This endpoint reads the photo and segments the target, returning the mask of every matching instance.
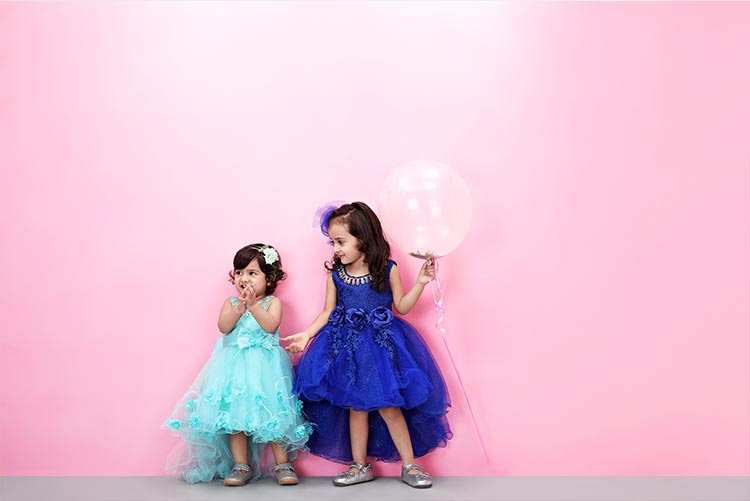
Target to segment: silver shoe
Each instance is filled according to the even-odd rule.
[[[284,463],[275,466],[273,470],[276,480],[279,485],[296,485],[300,482],[293,467],[291,463]]]
[[[357,462],[350,464],[350,468],[357,468],[358,471],[354,472],[348,470],[339,474],[333,478],[333,484],[336,486],[348,486],[370,481],[374,480],[371,464],[363,465]]]
[[[244,486],[253,478],[252,471],[248,465],[239,463],[234,465],[229,475],[224,480],[224,485],[231,486]]]
[[[425,472],[422,467],[416,464],[410,464],[402,466],[401,481],[415,488],[430,488],[433,483],[431,475]],[[409,470],[418,470],[418,473],[410,473]]]

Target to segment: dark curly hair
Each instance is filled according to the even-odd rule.
[[[266,263],[265,257],[262,251],[266,248],[277,250],[273,247],[262,243],[254,243],[240,249],[235,255],[233,262],[234,268],[229,272],[230,282],[235,283],[234,278],[234,274],[236,270],[241,270],[247,267],[253,260],[257,258],[261,270],[266,276],[267,283],[266,290],[266,294],[270,294],[274,292],[279,282],[285,279],[287,275],[283,270],[280,256],[271,264]]]
[[[347,228],[349,233],[357,239],[359,251],[364,254],[364,262],[368,264],[370,275],[374,278],[370,286],[381,293],[386,287],[386,267],[391,253],[389,244],[385,238],[382,226],[376,214],[367,204],[358,201],[343,205],[331,213],[326,223],[327,227],[336,223],[343,223]],[[325,266],[328,271],[332,271],[335,267],[341,265],[340,260],[334,256],[331,260],[326,262]]]

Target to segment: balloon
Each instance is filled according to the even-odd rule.
[[[394,169],[387,178],[380,192],[380,215],[384,230],[389,239],[404,251],[418,257],[427,258],[436,258],[449,254],[461,243],[469,229],[472,210],[470,192],[464,179],[452,167],[439,162],[427,160],[418,160],[408,162]]]

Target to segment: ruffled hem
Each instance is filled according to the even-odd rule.
[[[272,442],[283,446],[291,451],[303,448],[312,432],[312,426],[307,422],[281,429],[277,423],[266,424],[249,429],[234,428],[230,426],[210,430],[197,428],[183,429],[183,423],[171,417],[161,428],[169,430],[172,435],[187,441],[212,441],[216,435],[229,435],[243,432],[248,438],[250,442],[260,444]]]
[[[234,464],[228,435],[222,434],[207,440],[196,438],[192,440],[183,440],[174,448],[167,459],[166,472],[180,477],[188,483],[209,482],[215,479],[222,479],[229,475]],[[266,443],[258,443],[250,441],[248,445],[248,462],[253,473],[252,482],[272,475],[275,463],[272,452]],[[307,447],[303,446],[295,450],[288,450],[288,457],[290,462],[295,460],[299,450],[306,451]]]
[[[310,453],[340,463],[350,463],[352,459],[349,431],[349,409],[332,406],[327,401],[306,403],[305,412],[307,419],[312,423],[314,431],[307,444]],[[420,457],[439,447],[445,447],[453,435],[445,414],[435,415],[428,415],[418,410],[402,410],[410,435],[414,456]],[[396,462],[402,460],[393,442],[385,422],[377,411],[371,411],[369,415],[369,431],[367,449],[367,456],[386,462]]]
[[[353,461],[351,454],[344,456],[333,456],[326,453],[326,451],[319,451],[309,450],[310,454],[317,456],[332,462],[348,465],[352,463]],[[453,435],[451,432],[445,439],[430,449],[419,455],[415,454],[415,458],[418,458],[428,454],[438,448],[445,448],[448,444],[448,440],[452,439]],[[401,462],[401,457],[397,454],[392,457],[386,458],[378,457],[373,455],[368,452],[368,457],[374,457],[375,460],[387,463],[394,463]]]

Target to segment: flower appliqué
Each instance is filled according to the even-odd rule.
[[[232,388],[232,394],[235,399],[242,399],[247,396],[247,390],[245,386],[243,385],[237,385]]]
[[[359,331],[363,330],[367,323],[367,315],[362,308],[350,308],[346,313],[346,322],[351,330]]]
[[[330,340],[330,345],[329,360],[334,360],[341,350],[342,346],[342,337],[341,328],[345,315],[344,308],[341,306],[336,306],[331,312],[329,316],[328,322],[330,326],[329,332]]]
[[[348,361],[347,375],[351,384],[356,383],[356,366],[354,358],[354,354],[357,346],[360,342],[361,332],[367,325],[367,315],[362,308],[351,308],[346,311],[346,324],[348,327],[348,335],[346,341],[346,346]]]
[[[380,306],[374,309],[368,314],[368,320],[375,330],[374,340],[377,345],[387,351],[389,358],[396,373],[398,374],[398,369],[396,361],[395,347],[390,329],[393,321],[393,312],[388,308]]]
[[[221,401],[223,395],[214,388],[209,388],[204,394],[204,398],[213,405],[218,405]]]
[[[303,424],[295,428],[294,432],[295,438],[302,439],[308,437],[312,432],[312,426],[308,423]]]
[[[217,415],[216,424],[216,428],[220,429],[227,428],[229,423],[229,416],[227,412],[219,412]]]
[[[190,427],[194,429],[200,427],[200,420],[198,414],[194,412],[194,413],[191,414],[189,423]]]
[[[278,252],[272,247],[268,246],[265,246],[259,249],[262,254],[263,254],[264,258],[266,264],[271,265],[275,263],[279,258]]]

